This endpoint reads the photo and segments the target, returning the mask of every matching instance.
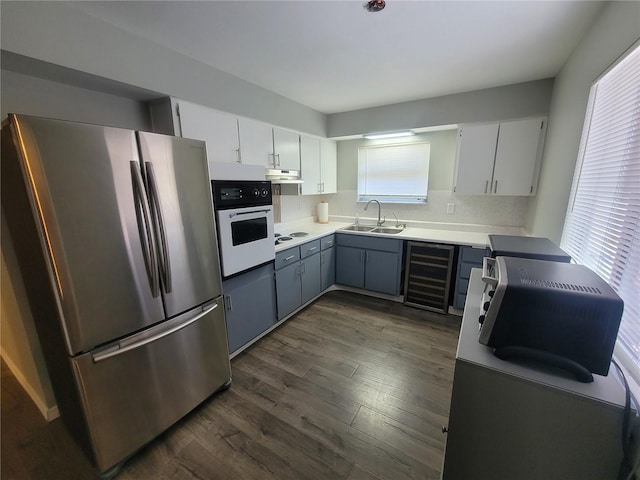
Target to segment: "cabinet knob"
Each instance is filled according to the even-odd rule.
[[[448,429],[447,426],[442,426],[442,433],[448,433]]]

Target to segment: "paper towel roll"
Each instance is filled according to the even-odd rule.
[[[328,216],[328,203],[324,201],[323,201],[317,205],[317,209],[318,223],[326,224],[329,223]]]

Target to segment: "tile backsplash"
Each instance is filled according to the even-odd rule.
[[[451,224],[485,225],[512,227],[524,227],[530,197],[476,196],[460,196],[452,195],[450,190],[430,190],[427,202],[419,204],[382,203],[382,216],[386,216],[387,222],[395,222],[394,212],[402,222],[427,222]],[[350,221],[358,214],[361,220],[365,222],[377,220],[377,207],[364,212],[365,202],[357,202],[357,192],[353,190],[340,190],[336,194],[303,196],[299,195],[281,195],[274,199],[274,209],[279,209],[279,218],[281,222],[287,222],[311,216],[317,217],[317,204],[323,200],[329,203],[329,217],[344,217],[344,221]]]

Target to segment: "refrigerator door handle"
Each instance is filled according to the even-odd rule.
[[[134,199],[136,206],[136,216],[142,251],[145,262],[146,271],[151,290],[152,297],[156,298],[160,295],[157,262],[153,237],[153,233],[150,226],[151,215],[147,205],[144,200],[145,190],[140,170],[139,163],[135,161],[130,161],[130,165],[133,184]]]
[[[171,293],[172,289],[171,269],[164,218],[158,195],[159,195],[152,162],[145,162],[145,169],[147,174],[151,204],[158,224],[160,249],[160,269],[163,276],[164,285],[166,293]]]
[[[92,358],[95,363],[102,361],[135,349],[142,347],[174,333],[192,324],[201,318],[205,316],[217,308],[219,304],[215,303],[190,319],[182,323],[151,337],[142,339],[129,344],[125,342],[119,342],[114,349],[110,348],[98,353],[92,354]]]

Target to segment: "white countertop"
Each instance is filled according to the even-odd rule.
[[[426,228],[408,227],[398,234],[386,234],[366,232],[342,231],[340,233],[359,235],[376,236],[386,238],[393,238],[401,240],[409,240],[451,244],[458,245],[466,245],[479,248],[485,248],[489,246],[488,233],[474,231],[446,230]],[[276,252],[290,248],[335,232],[353,223],[331,221],[326,224],[317,223],[310,219],[291,222],[275,224],[275,232],[286,235],[296,232],[306,232],[310,235],[303,237],[295,237],[291,240],[274,246]],[[494,233],[502,233],[497,231]]]
[[[284,236],[296,232],[306,232],[310,235],[303,237],[294,237],[292,240],[284,242],[275,246],[275,251],[277,252],[291,248],[332,233],[339,229],[350,225],[350,223],[336,222],[330,222],[326,224],[322,224],[307,220],[308,221],[291,222],[283,223],[275,225],[275,232]]]

